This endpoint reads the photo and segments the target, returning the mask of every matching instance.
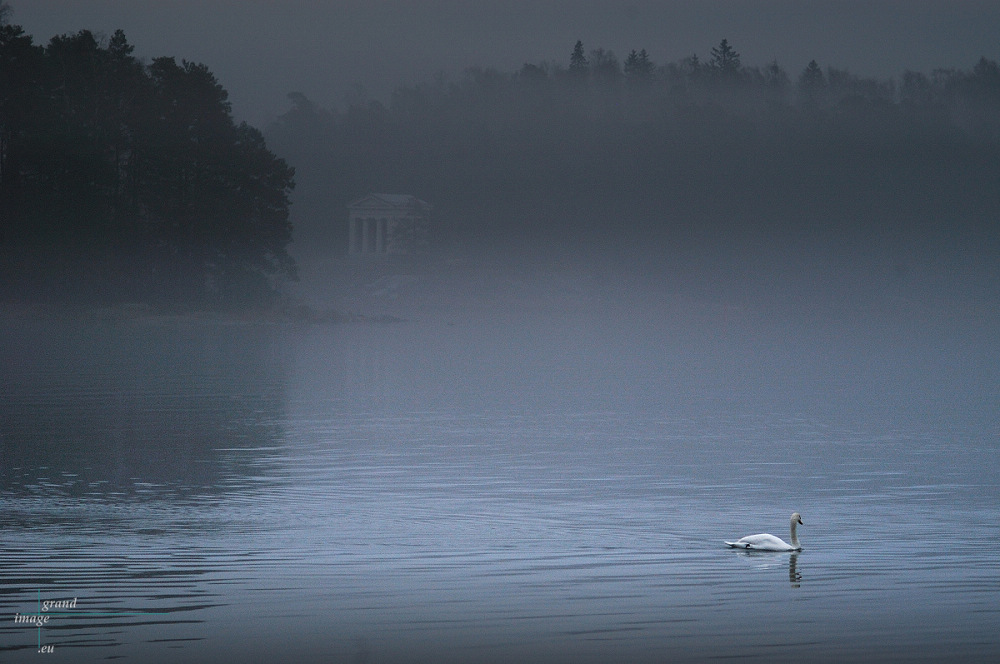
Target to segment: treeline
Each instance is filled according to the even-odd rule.
[[[653,62],[644,50],[632,51],[621,62],[612,51],[575,45],[566,64],[527,64],[514,73],[473,67],[458,81],[435,80],[397,89],[387,104],[357,95],[341,109],[321,109],[301,94],[291,94],[292,108],[265,130],[272,147],[298,165],[300,190],[296,200],[297,226],[306,236],[326,227],[339,229],[325,240],[337,247],[345,240],[336,222],[350,198],[374,191],[410,192],[436,204],[439,220],[467,233],[493,239],[554,226],[559,233],[593,230],[643,214],[664,227],[701,215],[742,218],[732,223],[787,224],[796,216],[848,217],[861,214],[886,221],[930,216],[930,210],[982,216],[999,208],[997,184],[1000,168],[1000,66],[984,58],[971,69],[906,73],[899,79],[879,80],[811,62],[796,74],[774,62],[762,67],[744,65],[737,50],[724,39],[704,60],[695,55],[663,66]]]
[[[226,92],[206,66],[162,56],[145,65],[132,55],[133,48],[120,30],[104,42],[88,31],[54,37],[45,47],[36,45],[20,26],[5,23],[0,12],[0,285],[3,297],[95,301],[181,302],[211,305],[243,304],[271,296],[274,275],[294,276],[294,265],[285,248],[291,239],[288,198],[293,186],[294,170],[268,150],[261,132],[245,124],[234,124]]]

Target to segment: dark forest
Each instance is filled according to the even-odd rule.
[[[789,250],[909,244],[995,255],[1000,195],[1000,66],[984,57],[968,70],[944,69],[881,81],[811,62],[795,74],[778,64],[746,65],[725,38],[707,53],[659,66],[641,49],[621,60],[611,51],[574,45],[566,64],[526,64],[516,73],[471,67],[459,81],[435,80],[397,89],[388,102],[368,99],[361,88],[341,109],[320,108],[301,93],[290,93],[291,108],[262,131],[234,121],[224,87],[204,65],[163,57],[140,63],[121,30],[102,41],[88,31],[55,37],[42,48],[17,25],[0,25],[0,279],[6,298],[99,301],[194,302],[201,306],[239,306],[273,297],[275,280],[295,277],[289,246],[304,253],[338,254],[346,248],[345,203],[371,191],[408,192],[435,204],[438,244],[502,247],[555,241],[596,245],[625,241],[698,253],[713,245],[748,246],[789,243]]]
[[[362,89],[340,109],[319,108],[301,93],[290,94],[292,108],[265,129],[269,144],[298,167],[297,232],[312,247],[342,249],[347,239],[341,219],[349,199],[375,190],[412,193],[435,204],[439,223],[449,237],[491,246],[554,242],[606,243],[627,234],[635,243],[674,246],[685,237],[689,248],[706,251],[713,242],[802,238],[829,243],[895,242],[901,236],[933,244],[960,235],[976,246],[996,246],[996,220],[1000,199],[1000,67],[984,57],[969,70],[907,71],[897,81],[868,78],[812,61],[795,73],[774,62],[761,66],[744,65],[735,46],[724,39],[703,58],[696,55],[663,65],[652,62],[644,50],[630,51],[622,63],[612,51],[575,44],[565,64],[526,64],[516,73],[471,67],[459,81],[435,80],[397,89],[387,104],[366,98]]]
[[[274,275],[294,276],[294,264],[286,250],[291,237],[288,196],[293,186],[294,170],[268,150],[258,129],[234,122],[225,90],[205,66],[162,56],[145,65],[132,55],[133,48],[120,30],[102,43],[89,31],[55,37],[42,48],[17,25],[0,24],[0,281],[6,298],[39,301],[185,303],[214,307],[257,303],[272,296]]]

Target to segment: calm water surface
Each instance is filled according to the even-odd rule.
[[[6,662],[34,661],[40,644],[76,661],[159,661],[530,662],[684,661],[735,658],[763,661],[994,660],[1000,659],[1000,514],[995,390],[955,416],[912,417],[928,403],[954,402],[954,396],[911,390],[897,401],[849,371],[775,375],[730,361],[738,352],[699,353],[697,334],[679,342],[678,353],[652,361],[637,347],[589,357],[552,331],[513,330],[512,341],[477,325],[411,324],[300,329],[184,324],[91,325],[67,331],[22,321],[6,327],[0,415],[0,650]],[[722,540],[765,530],[785,538],[792,510],[803,513],[800,554],[750,554],[725,549]],[[37,613],[39,601],[76,598],[42,627],[14,622],[15,614]],[[774,362],[791,367],[797,358],[784,354]]]

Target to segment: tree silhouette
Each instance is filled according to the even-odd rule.
[[[36,47],[20,27],[3,23],[0,30],[0,250],[5,258],[1,283],[14,289],[29,284],[36,296],[85,297],[101,300],[166,299],[221,303],[267,295],[270,275],[294,276],[294,266],[285,249],[291,238],[288,209],[294,171],[268,151],[259,131],[233,122],[227,93],[205,66],[161,57],[144,67],[120,30],[104,43],[88,30],[54,37],[44,49]]]
[[[722,39],[718,47],[713,47],[711,51],[711,58],[709,64],[711,71],[721,78],[732,80],[738,77],[741,71],[741,64],[740,55],[731,47],[726,39]]]
[[[629,81],[648,83],[652,78],[654,67],[645,49],[637,52],[633,48],[630,52],[624,64],[624,74]]]
[[[826,86],[826,79],[821,69],[815,60],[811,60],[803,71],[799,78],[798,86],[800,99],[800,103],[808,109],[815,109],[819,102],[823,90]]]
[[[780,107],[786,103],[786,96],[790,83],[789,79],[786,73],[780,66],[775,59],[765,69],[763,78],[766,98],[768,105],[774,108]]]
[[[584,49],[582,41],[578,40],[575,45],[572,53],[571,53],[569,69],[570,73],[579,77],[585,76],[588,70],[589,63],[584,53]]]
[[[819,88],[825,86],[825,78],[821,69],[815,60],[811,60],[800,76],[800,85],[805,87],[814,88]]]

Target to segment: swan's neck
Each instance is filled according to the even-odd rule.
[[[791,545],[796,548],[801,548],[797,535],[797,523],[794,519],[790,523]]]

